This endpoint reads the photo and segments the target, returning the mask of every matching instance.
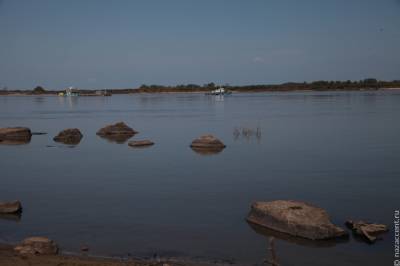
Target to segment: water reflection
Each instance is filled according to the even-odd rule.
[[[350,240],[348,237],[339,238],[335,239],[321,240],[312,240],[304,238],[291,236],[291,235],[273,230],[267,228],[250,222],[246,222],[256,233],[264,236],[267,238],[273,237],[280,240],[286,241],[286,242],[298,245],[315,248],[327,248],[336,246],[337,244],[346,243]]]
[[[254,138],[256,139],[258,143],[260,143],[262,135],[261,132],[261,128],[259,127],[254,128],[242,127],[235,127],[233,131],[234,140],[237,141],[241,139],[246,139],[244,140],[249,141]]]
[[[134,136],[135,135],[97,135],[101,138],[106,140],[111,143],[123,144],[127,142],[128,140]]]
[[[221,153],[224,149],[224,147],[212,148],[205,148],[191,147],[192,150],[196,153],[200,155],[205,156],[215,155]]]
[[[70,107],[71,108],[76,107],[78,103],[78,97],[74,96],[58,96],[59,103],[62,105],[66,105]]]
[[[16,138],[0,139],[0,145],[24,145],[30,143],[31,139],[30,135],[29,137],[20,138]]]
[[[16,213],[10,214],[0,214],[0,219],[5,220],[16,222],[20,222],[22,215],[22,213],[20,212]]]
[[[45,99],[45,97],[39,96],[35,97],[34,98],[34,103],[38,105],[41,105],[46,102]]]
[[[54,139],[55,142],[61,143],[67,145],[71,145],[71,147],[75,147],[77,145],[81,142],[81,138],[65,138],[63,139]]]

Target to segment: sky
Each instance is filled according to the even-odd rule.
[[[0,86],[12,89],[30,89],[39,85],[49,89],[61,89],[70,86],[86,89],[125,88],[134,88],[144,84],[172,85],[193,83],[200,85],[211,82],[234,85],[257,84],[269,84],[323,80],[360,80],[366,78],[376,78],[380,80],[400,79],[400,0],[189,0],[20,0],[0,0]]]

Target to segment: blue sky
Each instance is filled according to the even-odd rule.
[[[74,85],[81,88],[130,88],[146,84],[157,84],[170,85],[188,83],[204,84],[209,82],[234,84],[234,85],[322,80],[358,80],[371,77],[386,80],[400,79],[400,0],[254,0],[248,1],[240,0],[116,0],[112,1],[92,0],[0,0],[0,86],[11,88],[31,88],[39,84],[52,90]]]

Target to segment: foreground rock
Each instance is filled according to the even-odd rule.
[[[11,202],[0,202],[0,214],[9,214],[18,213],[22,211],[22,206],[20,202],[21,201],[13,201]]]
[[[136,141],[131,141],[127,144],[132,147],[138,147],[138,148],[142,147],[146,147],[154,145],[154,142],[153,142],[149,140],[138,140]]]
[[[204,135],[192,141],[191,145],[190,146],[193,150],[199,153],[210,154],[216,153],[220,152],[226,147],[224,143],[217,138],[212,135]]]
[[[60,132],[59,133],[58,135],[53,138],[54,141],[59,142],[66,144],[75,145],[79,144],[83,136],[79,129],[75,128],[70,128],[72,129],[66,129]]]
[[[112,125],[108,125],[100,129],[96,134],[113,142],[122,143],[123,143],[133,136],[138,133],[138,132],[134,130],[128,126],[123,122],[119,122],[117,123]]]
[[[333,238],[347,236],[347,233],[343,229],[332,224],[326,211],[318,207],[302,202],[286,200],[276,200],[278,201],[262,202],[256,202],[252,204],[250,213],[247,218],[248,221],[280,232],[289,234],[296,237],[301,237],[313,240],[331,239]]]
[[[14,249],[18,254],[23,255],[53,255],[57,254],[59,250],[57,244],[53,242],[53,241],[47,238],[43,237],[32,237],[24,239],[19,245],[17,245]]]
[[[32,134],[29,128],[23,127],[11,127],[9,128],[0,128],[0,144],[22,144],[29,143],[31,139]]]
[[[356,234],[362,236],[370,243],[374,243],[377,239],[377,235],[384,233],[388,231],[388,227],[386,225],[382,224],[368,223],[369,222],[360,221],[354,222],[356,221],[348,220],[350,221],[346,221],[346,225]]]

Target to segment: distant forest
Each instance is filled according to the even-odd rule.
[[[356,81],[320,81],[297,83],[299,82],[294,82],[272,85],[255,85],[233,86],[228,84],[222,85],[217,85],[213,83],[203,84],[205,85],[189,84],[172,86],[154,85],[143,85],[138,88],[116,89],[107,89],[107,92],[114,94],[145,93],[157,93],[180,92],[207,92],[223,86],[227,90],[235,92],[263,92],[286,91],[327,91],[332,90],[336,91],[357,90],[376,90],[388,88],[400,88],[400,80],[388,81],[382,81],[372,78]],[[39,86],[31,90],[9,90],[6,88],[0,89],[0,95],[4,95],[16,93],[39,95],[37,94],[55,94],[65,89],[55,90],[47,90],[40,86]],[[75,89],[74,91],[86,94],[92,93],[97,89],[87,90]]]

